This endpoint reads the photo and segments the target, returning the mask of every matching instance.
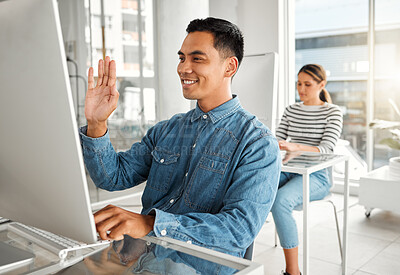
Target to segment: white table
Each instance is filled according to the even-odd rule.
[[[370,172],[366,175],[360,178],[359,197],[359,204],[364,206],[366,209],[365,215],[369,217],[373,208],[379,208],[385,210],[392,211],[400,214],[400,179],[394,175],[390,173],[389,167],[390,166],[386,165]]]
[[[287,161],[284,160],[282,167],[282,171],[300,174],[303,176],[303,274],[305,275],[309,274],[309,243],[308,220],[308,210],[310,198],[309,195],[309,184],[310,174],[325,168],[331,167],[336,164],[345,161],[344,194],[344,208],[343,225],[342,270],[342,274],[346,274],[347,262],[347,236],[348,230],[347,226],[348,216],[349,179],[349,156],[344,156],[332,154],[326,154],[311,152],[283,152],[283,156],[282,159],[290,159]]]

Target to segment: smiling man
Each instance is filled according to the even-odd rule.
[[[85,162],[92,179],[98,187],[111,191],[126,189],[147,181],[142,198],[143,209],[141,214],[133,213],[111,205],[95,213],[96,228],[103,239],[121,239],[125,234],[137,238],[147,235],[166,236],[242,257],[247,247],[252,243],[265,221],[275,198],[280,170],[280,157],[278,143],[269,130],[252,115],[242,108],[238,98],[231,93],[231,82],[243,57],[244,38],[236,25],[221,19],[208,18],[193,20],[187,28],[187,35],[178,53],[179,59],[177,70],[181,82],[184,98],[197,100],[196,108],[184,114],[177,114],[170,119],[159,123],[150,129],[140,142],[132,145],[131,149],[125,152],[116,153],[112,147],[107,129],[107,118],[117,106],[118,94],[115,88],[116,71],[114,62],[107,58],[99,61],[99,80],[94,87],[93,68],[89,70],[89,85],[85,105],[85,112],[89,126],[81,128],[81,138]]]

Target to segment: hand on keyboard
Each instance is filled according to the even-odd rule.
[[[104,240],[119,240],[123,239],[124,235],[128,235],[134,238],[139,238],[147,235],[153,229],[155,217],[154,216],[137,214],[118,207],[111,205],[109,205],[94,214],[95,224],[96,222],[96,228],[100,236]]]

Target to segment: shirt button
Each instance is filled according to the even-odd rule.
[[[185,177],[187,177],[188,173],[187,174],[186,172]]]
[[[188,244],[192,244],[192,241],[190,240],[187,241]]]
[[[207,119],[208,116],[207,115],[203,115],[203,119]]]
[[[164,228],[160,233],[161,233],[162,236],[166,236],[167,232]]]
[[[174,203],[174,199],[171,199],[170,202],[170,204]]]
[[[196,146],[196,142],[193,146],[194,149]]]
[[[164,163],[164,159],[162,159],[161,158],[160,163]]]

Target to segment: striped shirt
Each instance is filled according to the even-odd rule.
[[[276,131],[276,137],[280,140],[287,140],[294,143],[311,146],[316,146],[321,153],[332,153],[337,141],[341,135],[343,119],[341,111],[337,105],[326,103],[323,105],[309,106],[311,105],[305,105],[301,102],[288,106],[285,110],[280,123]]]

